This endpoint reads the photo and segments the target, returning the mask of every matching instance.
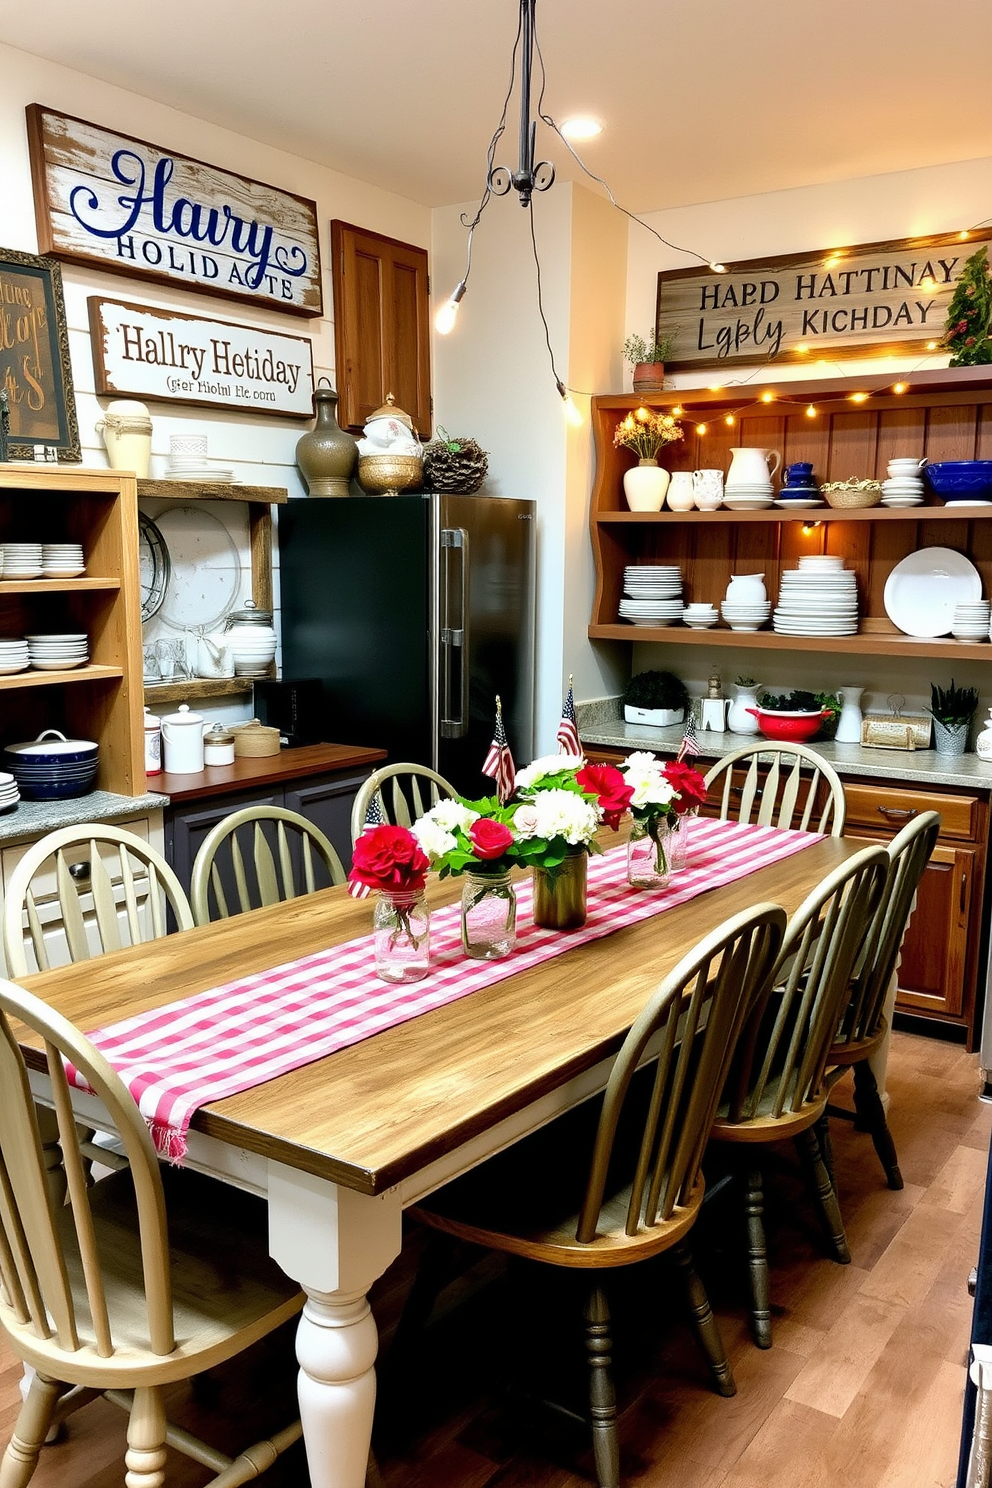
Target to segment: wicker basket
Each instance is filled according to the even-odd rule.
[[[257,719],[248,723],[234,727],[235,757],[261,758],[276,755],[280,752],[280,737],[278,729],[260,724]]]
[[[880,482],[852,482],[821,486],[821,493],[828,504],[833,508],[853,509],[874,507],[880,503],[882,494]]]

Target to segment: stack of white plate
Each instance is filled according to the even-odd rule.
[[[669,625],[682,618],[683,606],[681,569],[679,565],[628,565],[624,570],[624,596],[619,605],[619,617],[639,625]]]
[[[199,457],[172,457],[165,471],[166,478],[197,483],[212,482],[231,483],[233,479],[233,467],[222,467],[208,463]]]
[[[773,504],[774,496],[772,482],[768,480],[751,483],[737,482],[726,484],[724,496],[724,505],[734,510],[749,510],[766,508]]]
[[[36,578],[42,576],[42,543],[5,542],[3,546],[3,575],[6,580],[27,579]]]
[[[86,572],[82,545],[70,543],[42,544],[42,575],[47,578],[76,577]]]
[[[882,482],[881,504],[892,508],[907,508],[923,504],[925,488],[920,469],[920,461],[909,459],[894,459],[888,463],[888,479]]]
[[[858,602],[855,572],[844,569],[844,558],[827,555],[812,555],[799,560],[799,568],[782,572],[778,604],[773,614],[773,628],[776,633],[797,636],[843,636],[856,634],[858,629]]]
[[[771,612],[771,604],[767,601],[734,601],[724,600],[721,605],[721,613],[724,620],[733,631],[758,631],[767,621]]]
[[[29,650],[27,641],[23,638],[0,638],[0,675],[9,675],[25,670],[29,664]]]
[[[992,606],[986,599],[977,601],[957,603],[954,608],[951,633],[958,640],[969,643],[983,642],[990,634],[990,613]]]
[[[20,796],[17,784],[13,775],[5,772],[0,772],[0,815],[14,809],[20,800]]]
[[[36,634],[26,636],[30,663],[33,669],[52,670],[73,669],[86,663],[89,659],[88,636],[84,633],[65,633],[61,634]]]

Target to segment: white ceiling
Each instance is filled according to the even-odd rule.
[[[635,212],[992,155],[988,70],[992,41],[992,2],[979,0],[774,0],[537,0],[537,30],[547,70],[546,110],[559,120],[574,112],[593,113],[607,126],[599,140],[578,147],[590,167],[609,182],[619,202]],[[470,200],[483,189],[486,150],[506,93],[518,0],[281,0],[30,0],[0,0],[0,40],[432,206]],[[537,150],[569,178],[578,172],[545,128],[540,128]],[[516,163],[518,108],[516,93],[496,162]]]

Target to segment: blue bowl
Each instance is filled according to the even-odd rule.
[[[992,461],[947,461],[930,463],[925,467],[924,474],[932,490],[946,501],[963,500],[983,500],[992,499]]]
[[[20,782],[19,789],[22,800],[32,800],[36,801],[74,798],[89,794],[94,788],[95,775],[84,781]]]

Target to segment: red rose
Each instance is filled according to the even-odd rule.
[[[629,806],[633,795],[633,788],[626,783],[623,773],[611,765],[585,765],[576,775],[577,782],[584,793],[596,795],[606,825],[615,830],[618,826],[621,817]]]
[[[353,863],[349,879],[375,890],[406,892],[418,892],[424,887],[430,862],[413,835],[406,827],[385,824],[364,832],[358,837],[353,850]]]
[[[683,814],[695,804],[705,800],[707,792],[704,778],[700,772],[691,766],[677,760],[666,763],[663,774],[679,795],[672,801],[672,810],[677,814]]]
[[[471,840],[476,858],[485,861],[500,858],[512,844],[514,839],[508,827],[503,824],[487,818],[480,818],[472,823],[467,834]]]

